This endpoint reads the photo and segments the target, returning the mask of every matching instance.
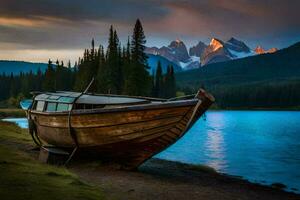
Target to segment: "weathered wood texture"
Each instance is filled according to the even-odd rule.
[[[192,101],[190,100],[185,103],[169,102],[164,105],[164,102],[157,105],[132,106],[120,109],[120,113],[115,107],[110,113],[109,109],[90,112],[85,113],[81,112],[74,112],[71,117],[71,125],[73,133],[76,135],[80,151],[86,150],[95,154],[102,158],[110,159],[121,163],[128,168],[134,168],[138,166],[146,160],[175,142],[182,136],[209,107],[214,101],[213,97],[207,95],[204,91],[200,90],[196,99]],[[49,144],[61,147],[76,147],[70,133],[68,122],[68,115],[44,114],[32,112],[32,116],[35,120],[38,134],[41,139]]]

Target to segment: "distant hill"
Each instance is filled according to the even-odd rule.
[[[41,72],[45,72],[48,64],[44,63],[36,63],[21,61],[14,61],[0,60],[0,74],[6,73],[4,74],[9,75],[12,73],[15,75],[19,74],[22,72],[26,73],[30,72],[30,70],[35,73],[37,72],[40,67]],[[168,65],[172,65],[174,67],[174,71],[177,72],[182,71],[181,67],[174,63],[161,56],[157,55],[148,55],[148,63],[150,67],[149,73],[150,71],[151,75],[153,71],[155,72],[157,65],[157,63],[160,59],[161,65],[162,63],[163,72],[165,73]]]
[[[169,65],[172,65],[174,69],[175,73],[176,72],[182,71],[182,68],[176,64],[170,61],[163,57],[162,56],[149,54],[148,56],[147,54],[148,58],[148,65],[149,65],[151,69],[149,70],[152,75],[153,71],[155,73],[158,61],[160,61],[162,66],[163,72],[164,73],[166,73],[167,69],[168,64]]]
[[[15,75],[19,74],[22,72],[27,73],[31,71],[35,73],[37,72],[40,67],[40,69],[44,73],[47,67],[47,64],[43,63],[36,63],[20,61],[14,61],[0,60],[0,74],[2,74],[4,73],[8,75],[12,73]]]
[[[176,74],[177,85],[182,88],[187,88],[188,90],[195,91],[201,86],[205,87],[215,95],[220,103],[227,106],[242,106],[246,104],[251,107],[252,102],[256,106],[264,106],[274,104],[274,106],[285,105],[295,106],[300,106],[300,42],[274,53],[268,53],[244,58],[220,63],[213,63],[197,69],[181,72]],[[261,103],[256,102],[258,98]]]

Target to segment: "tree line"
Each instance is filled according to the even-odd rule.
[[[54,63],[49,59],[48,66],[44,74],[40,69],[37,73],[30,72],[28,73],[21,73],[18,75],[8,75],[4,74],[0,75],[0,100],[4,100],[8,99],[15,104],[21,99],[26,97],[30,97],[30,91],[64,91],[69,90],[82,92],[91,80],[95,78],[95,85],[94,83],[91,91],[106,94],[122,94],[138,96],[149,96],[165,98],[170,98],[176,96],[176,86],[173,66],[168,66],[167,74],[162,74],[162,67],[160,62],[157,63],[156,72],[151,76],[149,72],[150,68],[147,62],[147,56],[144,52],[145,48],[146,39],[141,22],[138,19],[135,24],[131,38],[128,37],[126,45],[122,46],[117,33],[112,25],[109,30],[108,45],[105,51],[103,44],[96,48],[94,39],[92,39],[91,48],[84,50],[83,56],[78,59],[72,68],[70,61],[66,65],[58,60]]]
[[[241,109],[256,108],[285,109],[289,108],[294,109],[300,109],[300,94],[299,90],[300,86],[300,79],[291,79],[289,80],[280,81],[276,80],[271,80],[263,82],[252,83],[244,84],[235,83],[235,84],[211,85],[206,85],[205,89],[210,92],[214,96],[216,100],[215,107],[222,109]],[[178,89],[186,94],[191,94],[197,92],[197,87],[182,86],[178,86]],[[202,89],[204,86],[202,84]]]

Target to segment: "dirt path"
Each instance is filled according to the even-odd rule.
[[[300,199],[300,195],[285,192],[278,189],[253,184],[246,181],[218,174],[210,170],[194,169],[187,165],[154,159],[151,159],[140,168],[138,172],[130,172],[114,169],[110,166],[87,166],[83,164],[72,165],[71,170],[80,176],[84,180],[99,185],[103,190],[108,199],[138,199],[161,200],[166,199],[175,200],[190,199],[188,200],[199,199],[213,199],[230,200],[237,199],[241,200],[246,199],[261,199],[263,200],[270,199],[274,200],[279,199]]]

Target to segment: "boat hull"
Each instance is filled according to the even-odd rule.
[[[67,113],[63,114],[45,113],[32,112],[31,116],[34,120],[36,128],[37,134],[45,143],[63,148],[75,148],[77,144],[81,152],[88,151],[104,159],[120,163],[127,168],[131,169],[135,168],[149,158],[165,149],[183,136],[186,132],[195,122],[208,108],[213,103],[213,99],[205,93],[200,93],[196,99],[177,102],[172,102],[161,104],[156,104],[132,106],[123,108],[103,109],[88,111],[72,111],[70,118]],[[75,142],[72,134],[77,137]]]

